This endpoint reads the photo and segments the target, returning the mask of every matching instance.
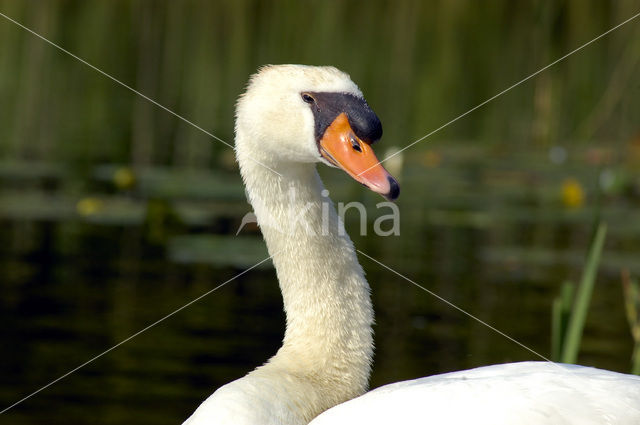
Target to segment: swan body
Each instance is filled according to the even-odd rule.
[[[276,270],[286,312],[286,330],[281,348],[269,361],[243,377],[219,388],[197,408],[184,425],[293,425],[312,424],[395,423],[401,424],[454,423],[586,424],[590,422],[572,420],[565,413],[576,406],[574,418],[600,418],[599,423],[640,424],[640,383],[638,378],[594,369],[543,363],[524,363],[493,366],[388,385],[361,396],[367,389],[373,352],[373,314],[368,285],[352,245],[315,169],[317,162],[343,169],[356,180],[391,200],[399,196],[398,184],[377,161],[370,145],[382,136],[380,122],[348,75],[332,67],[281,65],[264,67],[251,78],[246,93],[239,98],[236,114],[236,155],[248,195]],[[587,397],[592,389],[606,401],[591,405],[594,399]],[[617,421],[625,414],[632,420]]]
[[[396,424],[409,425],[448,424],[504,425],[538,425],[543,424],[566,425],[640,425],[640,376],[628,375],[587,367],[546,362],[522,362],[481,367],[474,369],[449,373],[386,385],[328,410],[312,421],[310,425],[343,425],[359,423],[370,425]]]

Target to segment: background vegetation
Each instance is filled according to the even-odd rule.
[[[0,410],[262,259],[264,250],[258,229],[250,228],[233,237],[248,208],[231,149],[0,16],[0,319],[5,323],[0,333]],[[608,228],[578,357],[580,363],[629,372],[634,345],[627,319],[637,340],[637,301],[623,299],[620,272],[628,269],[625,282],[636,282],[640,271],[640,121],[640,21],[635,20],[405,151],[402,160],[387,163],[402,182],[400,237],[354,236],[355,245],[544,355],[551,354],[551,308],[564,280],[579,281],[596,220],[608,223]],[[418,139],[640,11],[639,1],[377,1],[34,1],[0,0],[0,11],[232,145],[234,103],[251,73],[266,63],[332,64],[350,73],[384,123],[384,139],[377,148],[381,157]],[[0,423],[179,423],[216,387],[242,375],[276,352],[283,330],[281,304],[273,270],[268,266],[248,274],[1,416]],[[371,283],[377,315],[377,353],[372,385],[491,363],[532,359],[536,357],[361,257]],[[335,201],[359,200],[367,204],[370,224],[376,218],[378,198],[333,169],[321,171]],[[347,226],[355,233],[358,217],[347,217]]]

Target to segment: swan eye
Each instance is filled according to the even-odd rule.
[[[315,102],[315,100],[311,95],[307,93],[303,93],[302,96],[303,101],[310,104]]]
[[[362,149],[358,141],[353,137],[351,137],[351,141],[352,147],[353,149],[359,152],[362,152]]]

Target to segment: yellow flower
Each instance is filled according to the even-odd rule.
[[[84,198],[77,202],[76,207],[78,214],[85,216],[93,215],[101,210],[103,206],[103,202],[99,199],[94,197],[88,197]]]
[[[130,168],[126,167],[119,167],[114,173],[113,177],[113,181],[115,185],[118,189],[127,189],[133,186],[135,182],[135,176],[133,172]]]
[[[572,208],[577,208],[583,206],[585,199],[585,195],[584,190],[581,184],[576,179],[572,178],[566,178],[562,184],[561,193],[562,198],[562,202],[565,207]]]

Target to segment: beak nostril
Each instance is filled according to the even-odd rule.
[[[362,149],[358,141],[352,136],[350,139],[352,146],[353,149],[358,152],[362,152]]]

